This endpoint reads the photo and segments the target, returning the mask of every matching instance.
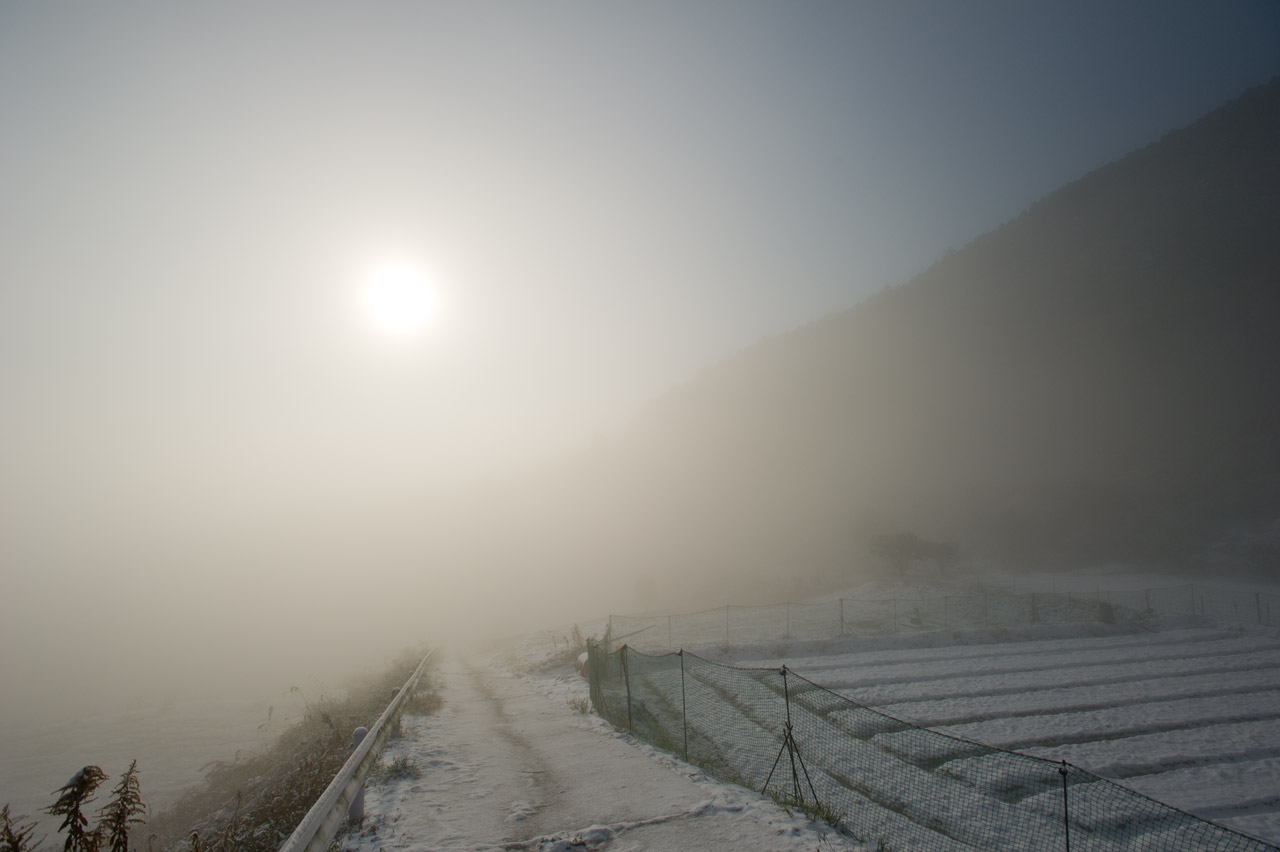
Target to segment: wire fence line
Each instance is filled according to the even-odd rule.
[[[1238,591],[1195,584],[1130,590],[1096,590],[1090,593],[1048,592],[1017,594],[995,591],[924,598],[858,599],[843,598],[817,603],[783,603],[759,606],[728,606],[699,612],[646,617],[610,615],[608,634],[611,649],[624,643],[644,649],[675,649],[700,645],[748,643],[781,640],[811,640],[954,628],[997,628],[1036,624],[1099,623],[1167,617],[1200,617],[1213,622],[1280,626],[1280,595],[1259,591]]]
[[[1280,848],[1172,808],[1065,762],[1059,763],[975,743],[916,726],[853,702],[786,669],[740,668],[710,662],[686,651],[648,656],[624,645],[616,650],[588,642],[590,690],[593,708],[613,725],[702,767],[708,774],[770,794],[779,801],[827,819],[860,841],[882,850],[1009,852],[1168,850],[1172,852],[1280,852]]]

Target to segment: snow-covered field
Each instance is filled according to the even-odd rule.
[[[1214,626],[1190,617],[1157,624],[1057,624],[981,630],[951,629],[869,637],[690,648],[701,656],[738,667],[786,667],[822,686],[896,717],[982,743],[1071,763],[1198,816],[1280,845],[1280,629]],[[407,718],[404,737],[391,742],[381,763],[409,765],[420,774],[413,778],[386,771],[370,781],[365,830],[346,839],[347,848],[359,852],[400,849],[610,850],[614,852],[679,848],[813,850],[864,848],[750,790],[713,779],[670,754],[617,731],[597,716],[579,713],[588,696],[587,683],[572,670],[563,632],[534,635],[495,655],[455,654],[441,672],[444,709],[432,716]],[[116,743],[119,759],[86,740],[102,733],[71,726],[37,742],[1,742],[5,775],[25,791],[62,784],[67,771],[30,783],[56,755],[83,765],[85,752],[115,775],[126,756],[139,756],[132,743]],[[226,760],[234,748],[262,743],[260,708],[227,728],[211,716],[182,746],[195,751],[180,763],[187,774],[199,771],[195,750]],[[601,636],[606,625],[581,624],[583,634]],[[154,734],[163,717],[147,718]]]
[[[1123,625],[1040,625],[1005,631],[944,631],[889,637],[694,649],[739,667],[787,667],[860,702],[896,716],[970,739],[1081,766],[1176,807],[1270,842],[1280,840],[1280,636],[1275,630],[1185,626],[1159,631]],[[405,779],[384,776],[371,782],[366,831],[348,838],[346,848],[360,852],[396,849],[650,850],[676,848],[858,849],[856,842],[830,833],[750,790],[716,781],[677,757],[573,710],[587,699],[587,684],[569,671],[563,642],[550,635],[526,637],[516,651],[467,666],[452,665],[444,672],[445,706],[438,716],[414,719],[383,756],[384,766],[408,760],[422,775]]]
[[[1280,845],[1280,630],[1198,627],[1154,631],[1114,629],[1083,625],[1022,629],[1001,642],[988,633],[943,632],[905,637],[900,641],[923,647],[895,647],[891,638],[704,650],[707,656],[742,667],[788,667],[811,681],[894,716],[977,742],[1075,764],[1177,808]]]

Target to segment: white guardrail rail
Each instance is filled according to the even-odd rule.
[[[422,659],[415,670],[350,756],[336,776],[290,836],[279,848],[278,852],[322,852],[327,849],[343,822],[347,819],[350,805],[362,788],[367,777],[401,713],[404,702],[414,694],[419,678],[433,655],[433,650]]]

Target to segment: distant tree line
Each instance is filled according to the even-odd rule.
[[[922,562],[935,562],[943,572],[958,559],[959,549],[954,541],[932,541],[926,540],[911,532],[897,532],[899,533],[877,535],[869,542],[869,548],[872,553],[888,561],[900,579],[904,579],[909,568]]]

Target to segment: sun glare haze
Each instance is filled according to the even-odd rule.
[[[1075,420],[1103,376],[1116,411],[1146,411],[1184,386],[1180,375],[1121,387],[1126,345],[1105,346],[1107,329],[1139,329],[1197,299],[1134,298],[1140,319],[1106,305],[1107,287],[1136,277],[1105,237],[1071,249],[1056,275],[1101,269],[1106,286],[1055,290],[1035,265],[1077,220],[1019,236],[1042,198],[1205,116],[1280,72],[1280,4],[1267,0],[1222,3],[748,0],[335,2],[0,3],[0,718],[15,743],[61,719],[233,694],[272,701],[293,684],[312,689],[421,641],[464,644],[628,612],[656,613],[814,597],[867,561],[866,530],[960,540],[964,525],[1020,519],[1024,504],[979,501],[981,487],[1018,494],[1027,459],[1042,457],[1024,420],[1062,439],[1108,433],[1118,417]],[[1102,514],[1149,499],[1101,487],[1169,447],[1182,420],[1231,439],[1214,403],[1188,409],[1131,452],[1047,452],[1042,479],[1069,483],[1046,504]],[[1068,378],[1010,415],[1001,385],[1034,373],[1033,347],[1050,348]],[[1071,333],[989,331],[1044,303],[1082,318]],[[908,283],[930,270],[949,281],[970,276],[937,299]],[[87,750],[70,769],[19,784],[43,795],[95,757]],[[1024,276],[1016,300],[1001,297],[988,265]],[[1168,339],[1222,340],[1221,359],[1250,350],[1191,328]],[[1219,220],[1248,217],[1224,191]],[[991,534],[1001,559],[1023,541]],[[1131,217],[1119,188],[1113,218]],[[0,751],[0,769],[27,764]]]
[[[368,278],[364,291],[364,306],[369,315],[379,327],[391,333],[403,335],[418,331],[432,319],[435,309],[435,294],[426,276],[419,270],[409,265],[395,264],[382,266]]]

